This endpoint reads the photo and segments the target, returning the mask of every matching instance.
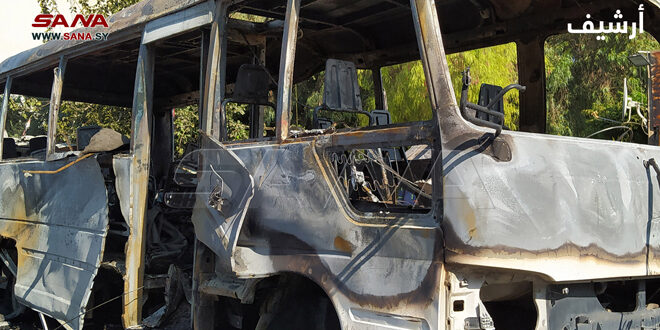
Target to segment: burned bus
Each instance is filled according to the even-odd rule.
[[[51,41],[0,63],[2,148],[0,164],[0,240],[2,314],[7,321],[32,312],[46,324],[54,319],[70,330],[105,326],[214,329],[637,329],[660,328],[660,264],[654,257],[660,249],[658,145],[659,53],[646,53],[650,75],[648,121],[649,145],[546,135],[544,39],[567,32],[567,23],[580,27],[587,12],[596,20],[610,21],[615,10],[635,18],[643,5],[646,33],[660,39],[658,1],[490,0],[275,0],[144,0],[108,18],[108,26],[79,31],[109,33],[106,41]],[[468,98],[469,74],[464,75],[461,97],[457,98],[445,55],[510,42],[516,43],[518,79],[507,86],[482,86],[484,99]],[[424,105],[424,113],[411,115],[393,102],[396,92],[385,92],[384,68],[417,61],[425,92],[410,99]],[[520,90],[519,132],[504,127],[501,100],[511,90]],[[303,90],[316,97],[314,104],[302,104],[296,94]],[[23,105],[35,111],[16,113]]]

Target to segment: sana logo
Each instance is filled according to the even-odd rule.
[[[104,16],[99,14],[91,14],[86,17],[81,14],[76,14],[71,24],[70,24],[62,14],[53,15],[51,14],[38,14],[34,20],[33,27],[52,28],[60,26],[65,27],[76,27],[80,25],[84,27],[93,27],[102,26],[107,28],[108,24]]]

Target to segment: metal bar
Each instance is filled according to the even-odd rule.
[[[503,114],[497,112],[491,111],[484,107],[479,106],[475,104],[466,104],[466,106],[461,108],[463,118],[472,123],[479,126],[488,127],[496,130],[495,135],[496,137],[500,134],[502,129],[502,125],[491,122],[486,120],[480,119],[475,115],[474,117],[465,110],[470,109],[483,112],[484,113],[498,117],[503,121]]]
[[[205,95],[206,76],[209,54],[210,34],[208,30],[202,29],[201,35],[200,50],[200,73],[198,109],[199,129],[204,130],[204,120],[203,112],[205,99],[206,93]]]
[[[265,106],[261,105],[259,106],[251,106],[252,108],[250,112],[250,138],[263,138],[264,134],[264,120]],[[260,42],[256,45],[254,45],[258,50],[257,54],[258,58],[255,58],[254,61],[265,68],[266,66],[266,58],[265,54],[266,50],[266,38],[261,38]]]
[[[144,270],[144,258],[146,243],[146,207],[147,201],[151,138],[150,131],[152,124],[154,57],[154,51],[149,45],[141,44],[139,53],[137,66],[133,107],[133,116],[131,142],[132,160],[130,173],[131,177],[130,194],[130,208],[129,219],[130,234],[126,246],[126,274],[124,286],[124,302],[123,321],[126,328],[140,324],[142,312],[142,290]]]
[[[265,116],[265,112],[266,106],[260,106],[258,111],[259,111],[258,121],[257,138],[263,138],[264,136]],[[259,53],[259,60],[261,65],[265,68],[266,66],[266,51],[267,43],[264,37],[263,40],[260,44]]]
[[[5,83],[5,87],[3,97],[2,106],[0,109],[0,134],[3,138],[3,143],[0,143],[0,160],[2,160],[4,140],[4,136],[6,120],[7,114],[9,110],[9,106],[8,104],[10,96],[11,87],[12,81],[12,77],[8,76]]]
[[[193,290],[193,301],[191,310],[192,316],[193,330],[215,329],[214,317],[210,317],[213,313],[217,312],[215,301],[217,297],[206,294],[200,290],[201,283],[204,283],[205,274],[210,274],[214,273],[215,260],[216,256],[202,243],[195,238],[194,249],[194,257],[193,280],[192,286]]]
[[[372,77],[374,84],[375,105],[376,109],[388,110],[387,98],[386,97],[386,92],[384,89],[382,82],[382,75],[381,68],[371,69],[372,73]]]
[[[46,159],[50,160],[55,151],[56,141],[56,131],[59,111],[61,103],[61,97],[67,61],[65,57],[61,55],[60,59],[59,66],[54,69],[54,78],[51,93],[48,126],[48,141],[47,146]]]
[[[0,258],[5,265],[9,270],[16,279],[17,273],[17,267],[9,255],[6,249],[2,249],[0,252]]]
[[[300,6],[300,0],[288,0],[285,21],[285,27],[283,33],[283,43],[281,49],[280,66],[278,84],[278,93],[276,119],[276,133],[278,141],[282,142],[288,137],[291,101],[291,94],[293,82],[294,67],[297,37],[298,25]]]
[[[407,5],[396,0],[385,0],[385,2],[393,4],[401,8],[404,8],[409,9],[409,7]]]
[[[212,22],[213,18],[213,7],[212,2],[206,2],[184,10],[152,21],[146,24],[144,34],[143,43],[149,43],[189,31]]]
[[[443,46],[437,12],[431,1],[423,0],[411,0],[411,6],[421,59],[423,64],[432,110],[443,109],[457,106],[456,98],[454,94]],[[436,115],[439,123],[439,116],[436,110]]]
[[[225,95],[226,74],[227,34],[226,28],[227,24],[227,10],[229,5],[229,1],[222,1],[216,5],[213,22],[211,28],[209,51],[207,64],[206,79],[203,94],[205,98],[204,102],[205,106],[203,110],[203,131],[212,136],[217,138],[222,141],[226,139],[226,134],[225,115],[221,113],[220,108],[221,103]]]
[[[43,313],[39,312],[39,316],[43,329],[43,330],[47,330],[49,329],[48,327]]]
[[[447,117],[458,115],[458,109],[445,54],[436,6],[434,1],[424,0],[410,0],[416,34],[421,58],[425,73],[426,83],[429,93],[431,106],[435,116],[435,124],[432,154],[433,163],[431,173],[433,183],[432,190],[432,198],[434,218],[438,224],[442,223],[444,211],[443,205],[444,175],[443,170],[441,128],[442,121]],[[437,316],[440,320],[446,319],[445,311],[440,309]],[[438,299],[444,302],[446,294],[445,290],[441,290]]]
[[[643,280],[638,280],[637,284],[636,301],[636,311],[643,311],[647,309],[646,292],[646,280],[641,279]]]
[[[365,115],[368,117],[369,121],[369,126],[370,126],[374,125],[375,120],[371,113],[367,111],[361,110],[336,109],[332,109],[332,111],[336,112],[353,113]],[[313,114],[313,121],[316,123],[318,119],[318,113],[321,111],[326,110],[330,110],[324,105],[322,105],[315,108]]]
[[[521,131],[540,133],[544,133],[546,128],[546,112],[545,73],[544,39],[536,38],[529,41],[517,41],[518,70],[518,79],[519,83],[527,88],[525,92],[519,94],[520,102],[520,107],[519,126]]]
[[[660,167],[654,158],[652,158],[646,161],[643,161],[643,165],[647,168],[651,168],[655,171],[657,180],[659,185],[660,185]]]
[[[267,17],[278,19],[282,19],[282,14],[275,11],[261,8],[257,8],[246,6],[241,8],[241,12],[244,12],[250,14],[254,14]],[[326,25],[330,27],[342,27],[338,23],[325,20],[323,18],[317,17],[313,15],[310,15],[303,18],[298,18],[304,23],[309,23]],[[298,13],[300,8],[298,6]],[[284,17],[286,21],[286,14]],[[287,25],[285,22],[285,26]]]
[[[431,142],[436,136],[435,125],[431,120],[426,122],[420,122],[389,126],[385,128],[376,126],[370,127],[348,132],[339,132],[331,135],[329,141],[330,145],[345,148],[360,146],[369,146],[373,148],[381,147],[386,148],[396,145],[411,145],[427,143]]]

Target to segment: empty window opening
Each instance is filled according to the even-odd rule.
[[[431,149],[429,145],[416,145],[414,146],[395,146],[386,148],[362,149],[355,149],[340,151],[328,151],[327,157],[338,180],[340,187],[356,209],[365,212],[422,213],[430,212],[432,189],[431,170],[432,166]]]

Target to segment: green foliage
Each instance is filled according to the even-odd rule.
[[[108,16],[113,14],[140,1],[141,0],[99,0],[93,1],[79,0],[75,0],[72,4],[71,11],[76,13],[80,13],[84,15],[95,14],[102,14]],[[38,0],[43,1],[45,0]]]
[[[423,67],[420,60],[382,68],[381,73],[389,110],[391,114],[393,123],[401,123],[426,120],[431,119],[432,112]],[[517,68],[515,43],[465,52],[448,56],[449,67],[457,97],[460,98],[461,72],[470,65],[472,72],[473,82],[469,90],[470,100],[477,101],[480,83],[486,83],[503,86],[517,82]],[[292,111],[292,124],[295,126],[311,128],[312,110],[322,103],[323,73],[319,73],[306,80],[295,85],[293,93],[295,102]],[[363,109],[369,111],[375,109],[374,85],[371,70],[358,70],[358,80],[361,90]],[[517,129],[519,101],[517,91],[511,91],[505,98],[505,124],[512,129]],[[339,113],[324,113],[324,116],[351,127],[366,126],[369,121],[363,116]]]
[[[628,79],[629,97],[647,107],[646,86],[646,68],[636,68],[626,58],[640,50],[654,50],[660,47],[657,41],[648,34],[642,34],[631,40],[626,35],[608,35],[605,41],[597,41],[592,35],[566,34],[550,37],[546,42],[546,68],[548,123],[547,132],[553,134],[579,136],[588,136],[604,128],[621,125],[629,127],[634,134],[632,141],[645,143],[647,139],[639,117],[635,115],[629,123],[627,119],[622,120],[623,83],[624,78]],[[613,139],[620,137],[624,130],[618,130],[600,134],[594,137]],[[624,122],[620,125],[613,121]]]
[[[267,21],[269,19],[267,17],[252,14],[248,14],[237,12],[233,12],[229,14],[230,18],[242,20],[257,23],[263,23]]]
[[[18,95],[11,95],[9,99],[9,110],[7,114],[5,129],[5,133],[10,137],[19,138],[23,136],[23,133],[34,136],[39,135],[43,135],[47,133],[47,129],[49,106],[49,101],[41,98],[26,97]],[[26,129],[29,120],[30,126]],[[3,98],[0,95],[0,100]]]
[[[375,94],[373,76],[371,70],[357,70],[358,78],[358,83],[360,87],[361,91],[361,98],[363,110],[370,111],[376,109],[375,100]]]
[[[293,90],[293,101],[290,121],[292,129],[313,128],[313,110],[317,107],[322,104],[323,94],[322,96],[325,75],[324,72],[320,72],[305,80],[294,85]]]
[[[386,93],[388,108],[392,118],[392,123],[401,123],[431,119],[432,112],[428,95],[423,67],[420,61],[415,61],[382,68],[381,72],[383,84]]]
[[[382,68],[381,73],[384,87],[387,97],[389,110],[392,116],[393,123],[401,123],[415,121],[427,120],[431,118],[431,110],[421,62],[416,61]],[[300,128],[312,128],[313,109],[321,105],[323,100],[324,72],[320,72],[306,80],[295,85],[293,90],[294,102],[292,112],[292,126]],[[362,109],[370,112],[376,108],[373,76],[371,70],[358,70],[357,75],[361,93]],[[363,127],[368,125],[368,116],[357,114],[323,111],[320,116],[330,119],[337,124],[337,128],[350,127]]]
[[[41,13],[46,14],[51,14],[60,13],[58,7],[57,9],[57,5],[56,0],[37,0],[41,10]]]
[[[182,157],[186,151],[186,147],[191,144],[195,144],[198,140],[199,119],[198,112],[198,105],[191,105],[184,107],[174,109],[174,119],[173,123],[174,127],[174,147],[175,157],[178,158]]]
[[[87,15],[94,14],[101,14],[107,17],[115,13],[140,1],[141,0],[97,0],[93,1],[83,0],[71,0],[69,2],[71,6],[71,13]],[[59,9],[58,9],[56,0],[37,0],[41,10],[41,13],[50,14],[60,13]]]
[[[249,123],[249,113],[247,105],[241,105],[229,103],[226,108],[227,114],[226,113],[227,127],[227,135],[230,140],[241,140],[249,138],[249,125],[246,123]]]
[[[462,84],[462,72],[468,67],[470,67],[472,80],[468,92],[468,97],[471,102],[476,103],[478,99],[479,91],[481,84],[484,83],[503,87],[518,81],[517,60],[517,52],[515,43],[509,43],[497,46],[473,50],[455,54],[448,55],[447,59],[453,86],[457,100],[460,100],[460,96]],[[510,130],[518,130],[519,106],[519,95],[517,90],[513,90],[506,94],[504,98],[505,118],[504,123]]]
[[[545,47],[546,74],[547,132],[551,134],[569,136],[573,135],[569,122],[568,105],[568,95],[569,83],[572,79],[571,67],[573,60],[571,56],[563,51],[561,47]]]
[[[131,109],[129,108],[85,103],[81,102],[63,101],[60,107],[56,134],[58,142],[63,142],[70,146],[77,144],[77,129],[86,126],[99,126],[112,129],[126,136],[130,136],[131,120]]]

